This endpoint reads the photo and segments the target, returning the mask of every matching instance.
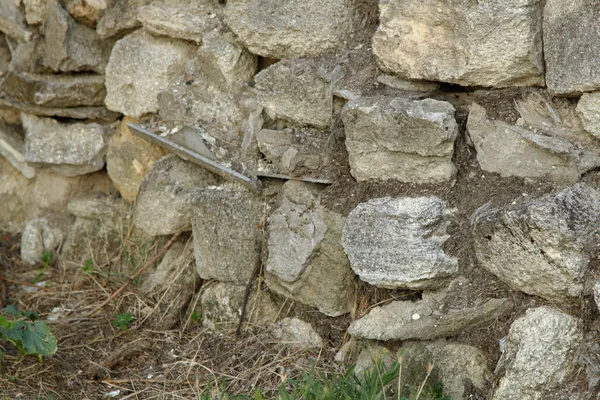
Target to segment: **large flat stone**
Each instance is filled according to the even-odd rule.
[[[452,212],[446,208],[445,202],[438,197],[402,198],[385,197],[371,200],[360,204],[349,214],[343,229],[342,243],[349,258],[351,267],[361,280],[380,287],[389,288],[403,288],[418,289],[439,287],[458,271],[457,260],[444,253],[441,246],[449,237],[446,232]]]
[[[577,300],[582,295],[584,278],[591,258],[588,248],[600,226],[600,192],[585,184],[578,184],[564,190],[516,205],[487,211],[477,216],[473,233],[475,253],[480,265],[495,275],[512,288],[553,301],[561,302]]]
[[[0,107],[19,110],[29,114],[45,117],[59,117],[83,120],[91,120],[103,122],[112,122],[119,118],[120,114],[109,110],[105,107],[71,107],[61,108],[40,106],[32,104],[20,102],[10,98],[5,97],[0,99]]]
[[[106,132],[104,126],[96,123],[76,123],[72,124],[62,123],[50,118],[42,118],[22,112],[21,117],[25,133],[25,160],[33,166],[46,168],[56,173],[66,176],[72,176],[81,175],[100,170],[104,167],[106,150]]]
[[[406,182],[427,183],[447,181],[455,177],[456,169],[452,162],[454,141],[458,134],[458,126],[454,117],[455,108],[449,103],[430,99],[422,100],[412,100],[394,97],[364,97],[347,103],[341,112],[346,134],[346,143],[352,175],[359,181],[374,179],[384,180],[395,179]]]
[[[308,2],[301,0],[291,0],[284,2],[277,0],[233,0],[227,2],[225,9],[226,23],[251,52],[266,57],[281,59],[286,58],[313,57],[343,47],[345,42],[355,28],[355,9],[352,2],[347,0],[326,0],[316,3]]]
[[[583,92],[596,90],[600,89],[600,72],[597,67],[600,62],[600,20],[597,16],[597,5],[594,1],[586,0],[574,0],[567,3],[560,0],[548,0],[544,8],[543,25],[544,54],[546,66],[546,84],[551,93],[565,95],[576,95]]]
[[[118,111],[128,116],[139,118],[144,114],[158,111],[158,94],[183,74],[186,61],[193,57],[196,47],[188,42],[179,41],[155,37],[144,31],[137,31],[119,40],[115,45],[106,68],[106,81],[107,95],[105,101],[108,108],[114,111]]]
[[[102,39],[118,36],[130,31],[141,26],[141,23],[138,21],[137,14],[139,7],[149,4],[152,0],[114,0],[110,2],[109,6],[102,14],[97,24],[96,29],[98,36]]]

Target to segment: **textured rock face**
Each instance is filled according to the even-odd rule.
[[[151,169],[145,177],[140,187],[134,208],[134,224],[149,235],[153,236],[173,234],[180,231],[191,229],[191,219],[194,214],[194,191],[199,188],[219,183],[219,179],[206,170],[200,167],[185,161],[174,155],[167,155],[154,163]]]
[[[578,184],[561,191],[528,202],[503,209],[492,210],[479,215],[476,219],[473,236],[476,256],[481,265],[514,289],[558,302],[576,299],[582,294],[584,276],[590,260],[590,253],[586,250],[600,226],[600,192],[584,184]]]
[[[549,90],[554,94],[573,95],[587,91],[600,90],[600,72],[596,67],[600,61],[600,21],[597,17],[597,5],[594,1],[586,0],[576,0],[570,1],[566,4],[559,0],[548,0],[545,5],[543,22],[544,42],[544,54],[547,71],[546,76],[546,82]]]
[[[65,221],[56,221],[46,218],[37,218],[27,222],[21,238],[21,260],[25,263],[31,265],[37,264],[40,260],[43,252],[53,253],[60,244],[61,244],[65,237]]]
[[[21,117],[25,133],[25,160],[32,165],[47,168],[56,173],[66,176],[82,175],[99,170],[104,166],[106,149],[105,127],[96,123],[86,123],[64,124],[49,118],[41,118],[23,113]]]
[[[565,383],[570,374],[574,371],[573,356],[583,337],[580,320],[559,311],[551,307],[546,306],[533,309],[529,309],[525,315],[514,322],[510,329],[504,351],[498,364],[498,368],[504,368],[506,371],[493,395],[492,400],[518,400],[527,399],[535,400],[547,398],[547,393]]]
[[[584,129],[593,136],[600,139],[600,92],[595,92],[593,93],[584,93],[578,102],[576,110],[582,122]]]
[[[0,154],[10,162],[14,168],[18,169],[23,175],[25,177],[29,179],[35,177],[35,169],[28,165],[24,153],[24,140],[21,133],[13,126],[4,124],[0,124]]]
[[[286,58],[311,57],[342,47],[354,28],[354,8],[350,0],[326,0],[316,3],[308,2],[301,0],[291,0],[284,3],[278,0],[233,0],[227,2],[225,9],[225,16],[227,24],[251,52],[266,57],[281,59]]]
[[[323,313],[330,316],[338,316],[350,311],[353,288],[352,281],[354,275],[341,245],[341,234],[344,218],[337,214],[324,210],[320,203],[318,191],[313,185],[293,181],[289,181],[284,185],[281,204],[269,218],[268,229],[269,238],[268,243],[269,256],[265,266],[265,280],[271,290],[317,308]]]
[[[417,101],[390,97],[367,97],[351,101],[341,110],[346,134],[346,147],[348,151],[352,175],[359,181],[374,179],[395,179],[406,182],[426,183],[447,181],[454,177],[456,170],[451,160],[453,152],[454,141],[458,133],[458,127],[454,118],[454,107],[448,103],[429,99]]]
[[[503,177],[512,176],[535,178],[546,178],[554,181],[572,183],[578,180],[581,174],[600,165],[600,148],[595,138],[584,130],[572,104],[564,99],[552,99],[541,92],[533,92],[519,99],[510,101],[515,103],[515,111],[520,118],[515,123],[492,118],[485,108],[475,103],[470,108],[467,129],[476,150],[478,162],[483,170],[498,173]]]
[[[447,210],[444,201],[436,197],[405,198],[394,198],[386,197],[359,204],[349,215],[344,226],[342,242],[352,268],[361,280],[380,287],[389,288],[403,288],[418,289],[439,287],[452,275],[458,271],[457,260],[447,255],[442,251],[441,246],[449,237],[446,232],[451,212]]]
[[[19,7],[19,2],[3,1],[0,5],[0,30],[8,36],[20,42],[29,42],[34,34],[26,28],[24,15]]]
[[[106,83],[107,94],[105,102],[109,109],[121,112],[126,115],[138,118],[144,114],[158,111],[158,94],[173,81],[183,74],[185,64],[194,54],[196,47],[188,42],[179,41],[155,37],[143,31],[137,31],[116,42],[106,69]]]
[[[307,125],[328,128],[331,122],[332,114],[332,96],[330,83],[320,75],[314,62],[307,60],[283,60],[260,72],[255,77],[258,101],[273,120],[278,118],[294,122],[301,125]]]
[[[237,185],[226,184],[221,186],[213,186],[196,191],[194,199],[195,207],[193,222],[193,231],[196,263],[199,276],[204,279],[211,279],[243,285],[247,284],[260,260],[260,251],[262,244],[262,226],[266,223],[265,206],[261,198]]]
[[[124,33],[142,25],[138,20],[137,15],[137,11],[139,7],[149,4],[153,0],[114,0],[110,2],[110,6],[103,12],[97,24],[96,29],[99,37],[104,39]]]
[[[43,22],[45,18],[45,14],[46,4],[47,0],[22,0],[25,8],[25,16],[28,24],[39,24]]]
[[[284,318],[273,327],[273,335],[280,341],[293,348],[318,348],[323,347],[323,340],[309,323],[296,318]]]
[[[448,82],[468,86],[492,86],[496,87],[538,85],[543,85],[542,32],[542,8],[539,0],[510,0],[475,2],[460,0],[403,0],[399,1],[381,0],[380,5],[380,25],[373,38],[373,51],[382,69],[408,79],[418,79]]]

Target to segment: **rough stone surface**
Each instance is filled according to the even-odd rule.
[[[312,185],[295,181],[288,181],[283,187],[282,199],[279,206],[269,218],[268,229],[268,247],[269,255],[265,265],[265,281],[272,291],[292,298],[300,302],[317,308],[321,312],[330,316],[338,316],[351,311],[354,290],[352,282],[354,276],[341,244],[341,233],[344,220],[342,216],[325,210],[320,204],[319,191]]]
[[[596,139],[584,130],[576,113],[575,106],[566,99],[552,99],[542,92],[535,91],[517,98],[512,97],[510,101],[515,104],[513,112],[520,117],[515,121],[506,121],[489,115],[494,110],[485,108],[476,103],[471,104],[467,125],[469,135],[477,152],[477,158],[482,170],[499,173],[502,177],[513,176],[532,178],[544,178],[559,182],[573,183],[578,180],[581,174],[600,165],[600,149]]]
[[[108,142],[108,146],[106,158],[106,164],[108,175],[123,198],[130,202],[134,202],[136,198],[143,179],[154,163],[156,161],[165,155],[165,151],[143,139],[136,137],[132,134],[127,126],[127,122],[135,122],[137,121],[126,117],[122,121],[119,133],[111,136]]]
[[[594,286],[593,291],[594,300],[599,311],[600,311],[600,281],[598,282],[596,282]]]
[[[362,341],[361,344],[362,349],[356,358],[354,370],[355,376],[361,380],[363,380],[366,374],[373,372],[374,368],[376,368],[377,362],[386,365],[389,369],[395,360],[393,353],[388,348],[373,341]],[[354,338],[351,340],[357,341]]]
[[[356,12],[351,1],[347,0],[327,0],[316,3],[307,2],[302,0],[291,0],[284,3],[277,0],[233,0],[227,2],[225,9],[225,18],[227,24],[251,52],[266,57],[279,59],[286,58],[313,57],[343,47],[353,30],[355,21],[354,13]]]
[[[290,347],[302,349],[309,348],[319,348],[323,347],[323,340],[310,324],[297,318],[285,318],[280,321],[272,328],[272,332],[276,339]]]
[[[146,30],[154,34],[168,36],[174,38],[202,42],[204,34],[219,28],[223,25],[221,18],[221,10],[217,8],[212,0],[204,0],[186,4],[177,4],[173,5],[155,1],[148,5],[138,8],[138,19],[143,25]]]
[[[46,4],[47,0],[22,0],[25,8],[25,17],[28,24],[33,25],[42,23],[45,19],[46,9]]]
[[[327,79],[319,74],[316,64],[310,60],[283,60],[258,73],[255,77],[255,83],[258,101],[264,108],[271,118],[288,120],[303,125],[310,125],[325,128],[329,128],[332,116],[332,97],[331,86]]]
[[[419,0],[403,0],[399,1],[381,0],[380,5],[380,25],[373,38],[373,51],[381,68],[407,79],[417,79],[447,82],[468,86],[490,86],[494,87],[543,85],[542,26],[542,9],[540,0],[510,0],[479,2],[433,0],[424,2]]]
[[[442,244],[450,237],[446,233],[451,211],[447,210],[445,202],[438,197],[402,198],[393,198],[388,197],[375,199],[359,204],[348,216],[343,229],[342,243],[349,258],[351,267],[361,280],[380,287],[389,288],[403,288],[418,289],[439,287],[458,271],[457,260],[445,254],[442,249]]]
[[[101,106],[106,94],[103,77],[99,75],[81,75],[71,76],[49,75],[34,75],[23,73],[9,72],[4,79],[0,88],[2,94],[20,102],[25,102],[41,106],[54,107]]]
[[[92,0],[88,2],[87,0],[66,0],[65,8],[73,18],[80,23],[90,27],[94,29],[102,12],[102,11],[108,7],[106,0]]]
[[[46,17],[44,24],[45,45],[44,64],[56,71],[62,72],[85,71],[92,71],[103,74],[112,49],[113,42],[108,40],[101,41],[94,30],[78,23],[61,6],[58,0],[47,0]]]
[[[104,107],[76,107],[60,108],[39,106],[21,102],[8,98],[0,98],[0,106],[12,108],[22,111],[29,114],[45,117],[58,117],[74,119],[79,119],[92,120],[102,122],[113,122],[121,115]]]
[[[244,285],[247,284],[253,272],[260,263],[260,252],[262,245],[262,227],[266,223],[265,206],[261,198],[237,185],[227,183],[221,186],[214,186],[201,189],[196,192],[194,201],[196,205],[193,221],[193,231],[196,261],[198,273],[202,279],[212,279]]]
[[[387,341],[404,340],[429,340],[457,335],[493,321],[504,314],[511,310],[513,306],[511,301],[507,299],[490,299],[481,304],[474,307],[457,310],[441,310],[438,303],[430,299],[425,299],[416,302],[406,301],[395,301],[384,306],[374,308],[365,316],[352,322],[348,329],[348,333],[358,338]]]
[[[488,368],[485,354],[479,349],[472,346],[447,342],[443,340],[439,340],[430,343],[416,342],[405,342],[397,353],[403,360],[403,369],[402,376],[404,384],[413,388],[419,387],[423,381],[427,372],[428,363],[432,363],[434,367],[425,386],[425,392],[437,382],[442,382],[444,393],[454,400],[462,400],[472,386],[481,391],[485,390],[486,383],[491,380],[492,375]]]
[[[546,306],[533,309],[529,309],[525,315],[514,322],[510,329],[504,351],[499,361],[497,369],[504,369],[505,373],[493,395],[492,400],[535,400],[549,398],[547,394],[564,384],[575,368],[573,361],[575,351],[583,338],[580,320],[551,307]]]
[[[20,42],[26,42],[32,39],[33,33],[26,28],[24,15],[19,7],[19,3],[14,1],[2,1],[0,4],[0,31]]]
[[[137,31],[116,42],[106,69],[106,81],[107,95],[105,101],[108,108],[132,117],[138,118],[144,114],[158,111],[158,94],[184,72],[185,64],[187,60],[193,57],[195,46],[186,42],[154,37],[145,31]]]
[[[582,124],[585,130],[596,138],[600,139],[600,92],[596,92],[592,93],[584,93],[578,101],[576,110],[582,122]]]
[[[21,117],[25,133],[25,160],[33,166],[47,168],[56,173],[67,176],[81,175],[100,170],[104,167],[106,150],[106,132],[104,127],[96,123],[86,123],[64,124],[49,118],[42,118],[22,113]]]
[[[21,239],[21,259],[25,264],[34,265],[40,262],[43,251],[52,254],[63,241],[66,235],[66,225],[69,221],[59,221],[48,218],[41,217],[28,221],[22,234]]]
[[[0,123],[0,154],[5,158],[28,179],[35,177],[35,169],[28,165],[24,153],[24,141],[20,132],[13,126]]]
[[[218,178],[206,170],[182,159],[175,155],[168,155],[155,162],[141,184],[134,208],[134,224],[149,235],[154,236],[173,234],[183,230],[191,230],[191,220],[194,215],[194,191],[200,188],[218,183]]]
[[[0,202],[3,212],[0,213],[0,230],[8,232],[22,232],[27,221],[33,217],[32,212],[34,205],[35,198],[33,196],[35,182],[24,177],[20,171],[11,165],[6,158],[0,156]]]
[[[558,192],[516,205],[484,212],[477,216],[473,233],[475,253],[480,265],[495,275],[512,288],[553,301],[562,302],[579,298],[583,290],[583,281],[591,256],[589,250],[594,236],[600,227],[600,192],[584,184],[578,184]]]
[[[137,13],[139,7],[149,4],[153,0],[114,0],[110,2],[110,6],[103,12],[97,24],[96,29],[98,36],[102,39],[117,36],[141,26],[141,24],[138,20]]]
[[[576,0],[570,1],[566,4],[559,0],[548,0],[544,8],[543,25],[544,54],[546,66],[546,83],[549,91],[556,94],[575,95],[582,92],[600,89],[600,72],[596,67],[600,62],[600,21],[597,17],[597,5],[594,1],[586,0]]]
[[[365,97],[348,103],[341,112],[346,134],[346,143],[352,175],[359,181],[374,179],[384,180],[395,179],[406,182],[429,183],[451,180],[456,175],[456,169],[452,162],[454,141],[458,134],[458,126],[454,117],[455,108],[448,103],[430,99],[422,100],[411,100],[389,97]]]
[[[7,41],[11,54],[11,58],[9,66],[10,70],[14,71],[34,73],[53,73],[52,69],[44,65],[45,41],[42,37],[34,37],[29,42],[21,43],[9,40]]]

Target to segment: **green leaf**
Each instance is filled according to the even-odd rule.
[[[23,330],[22,339],[22,345],[28,354],[37,354],[45,356],[53,354],[57,351],[57,341],[53,334],[52,334],[45,321],[36,321],[32,322],[18,321],[14,324],[16,325],[20,323]]]
[[[11,315],[15,317],[17,317],[21,316],[21,312],[18,309],[14,304],[11,304],[2,309],[1,312],[5,314]]]

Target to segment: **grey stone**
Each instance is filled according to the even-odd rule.
[[[107,196],[106,194],[98,193],[93,193],[74,198],[68,203],[67,208],[70,214],[74,215],[75,217],[98,220],[116,220],[123,214],[129,210],[129,206],[115,196]]]
[[[58,117],[83,120],[93,120],[103,122],[113,122],[121,115],[116,112],[110,111],[105,107],[74,107],[60,108],[39,106],[21,102],[8,98],[0,98],[0,106],[15,109],[30,114],[45,117]]]
[[[439,90],[439,84],[433,82],[421,81],[414,81],[398,78],[397,76],[389,75],[378,75],[376,78],[377,82],[398,90],[420,92],[427,93],[434,92]]]
[[[458,335],[482,325],[493,322],[499,317],[511,310],[513,306],[511,301],[507,299],[490,299],[475,307],[442,311],[437,303],[429,299],[425,299],[416,302],[406,301],[395,301],[384,306],[375,307],[365,316],[352,322],[348,329],[348,333],[358,338],[386,341],[405,340],[429,340]],[[431,313],[422,311],[426,309],[432,309]]]
[[[158,111],[158,94],[183,73],[186,61],[194,56],[195,46],[186,42],[154,37],[145,31],[137,31],[120,40],[115,44],[106,69],[106,82],[107,94],[105,102],[109,109],[121,112],[126,115],[138,118],[144,114]]]
[[[441,247],[449,237],[446,231],[452,211],[448,210],[444,201],[437,197],[401,198],[386,197],[371,200],[360,204],[350,212],[344,225],[342,243],[349,258],[351,267],[360,279],[378,287],[419,289],[440,287],[458,270],[457,260],[445,254]]]
[[[403,0],[399,1],[381,0],[380,5],[380,25],[373,38],[373,51],[382,69],[406,79],[427,80],[447,82],[468,86],[488,86],[495,87],[543,85],[542,26],[542,9],[540,0],[507,0],[488,2],[476,2],[433,0],[425,2],[418,0]]]
[[[579,299],[582,293],[584,276],[587,270],[591,255],[589,251],[591,241],[600,227],[600,192],[584,184],[578,184],[563,190],[516,205],[484,212],[477,216],[473,232],[475,254],[481,266],[495,275],[512,288],[553,301],[561,302]]]
[[[130,202],[134,202],[138,194],[140,186],[146,174],[151,168],[156,161],[165,155],[165,151],[143,139],[136,137],[132,134],[127,126],[127,122],[138,122],[127,117],[125,117],[122,121],[118,134],[113,135],[109,138],[106,159],[106,168],[109,176],[116,188],[124,199]]]
[[[363,348],[356,358],[354,366],[354,375],[362,381],[367,373],[372,373],[380,362],[389,368],[395,360],[394,354],[386,347],[374,341],[368,341],[364,344],[362,340],[361,344]],[[357,340],[353,338],[352,340]]]
[[[596,282],[593,288],[593,292],[594,300],[599,311],[600,309],[600,281],[599,281],[597,282]]]
[[[25,178],[32,179],[35,175],[35,169],[28,165],[24,153],[24,141],[22,136],[15,127],[4,124],[0,124],[0,154],[4,157],[17,169],[22,173]]]
[[[455,109],[450,103],[430,99],[422,100],[412,100],[394,97],[365,97],[350,102],[341,110],[346,134],[346,143],[352,175],[359,181],[374,179],[395,179],[406,182],[427,183],[449,181],[456,175],[456,169],[452,162],[454,141],[458,134],[458,126],[454,117]]]
[[[272,329],[273,335],[280,341],[290,347],[302,349],[315,348],[319,348],[323,347],[323,340],[310,324],[297,318],[284,318],[276,324]]]
[[[478,348],[467,345],[448,342],[442,339],[431,343],[419,342],[404,342],[398,353],[398,357],[402,359],[402,377],[404,385],[413,388],[418,388],[427,374],[427,368],[430,362],[433,366],[425,387],[425,392],[435,384],[439,382],[443,383],[443,392],[454,400],[463,400],[469,389],[473,387],[481,391],[485,390],[486,384],[491,380],[492,375],[488,368],[485,354]]]
[[[101,14],[108,6],[107,0],[63,0],[63,4],[65,8],[77,22],[92,28],[95,28]]]
[[[576,113],[575,106],[565,99],[550,98],[542,92],[532,92],[520,98],[509,100],[515,103],[515,112],[521,117],[516,121],[505,121],[488,116],[488,110],[476,103],[471,104],[467,125],[468,133],[477,152],[477,158],[482,170],[499,173],[502,177],[513,176],[528,178],[544,178],[559,182],[573,183],[577,181],[581,174],[600,165],[600,149],[596,139],[584,130]]]
[[[44,65],[45,47],[45,40],[41,37],[34,37],[29,42],[21,43],[11,40],[7,36],[7,43],[11,53],[11,57],[9,66],[9,70],[14,71],[33,73],[42,74],[53,73],[52,69]]]
[[[102,125],[95,123],[80,123],[68,124],[60,123],[53,119],[39,117],[22,113],[21,117],[25,134],[25,160],[33,166],[47,168],[56,173],[67,176],[81,175],[100,170],[104,167],[106,150],[106,131]]]
[[[47,0],[22,0],[25,8],[25,16],[26,20],[29,25],[41,24],[45,20],[46,10],[46,4]]]
[[[0,76],[4,76],[6,73],[8,71],[12,56],[12,53],[6,37],[4,34],[0,33]]]
[[[141,23],[138,21],[137,14],[139,7],[149,4],[152,0],[112,0],[110,5],[102,14],[97,24],[96,29],[98,36],[102,39],[118,36],[141,26]]]
[[[63,241],[66,235],[66,221],[59,222],[50,218],[41,217],[28,221],[23,231],[21,238],[21,259],[25,264],[34,265],[40,262],[42,253],[53,253]]]
[[[555,94],[572,95],[587,91],[600,90],[600,72],[596,67],[600,62],[600,21],[597,17],[597,5],[594,1],[586,0],[576,0],[570,1],[566,4],[559,0],[548,0],[544,8],[543,19],[543,30],[544,52],[546,67],[546,83],[549,91]]]
[[[578,101],[576,110],[582,122],[582,124],[585,130],[596,138],[600,139],[600,92],[595,92],[591,93],[584,93]]]
[[[227,25],[242,41],[251,52],[266,57],[279,59],[284,58],[312,57],[344,47],[345,43],[355,28],[357,11],[351,1],[345,0],[327,0],[316,3],[310,3],[300,0],[291,0],[284,3],[277,0],[233,0],[227,2],[225,9],[225,17]]]
[[[0,229],[6,232],[22,232],[28,220],[34,217],[32,211],[35,199],[33,195],[35,182],[24,177],[22,173],[17,169],[4,157],[0,157],[0,202],[3,212],[0,213]]]
[[[93,29],[77,23],[61,6],[57,0],[47,0],[46,19],[44,23],[45,47],[44,64],[55,71],[65,72],[86,71],[92,71],[103,74],[114,42],[110,40],[100,40]]]
[[[0,5],[0,31],[20,42],[29,42],[34,34],[26,27],[24,16],[19,7],[19,3],[14,1],[2,1]]]
[[[167,235],[186,230],[191,230],[191,220],[194,215],[194,191],[198,188],[216,184],[219,180],[216,176],[204,169],[191,163],[185,161],[172,154],[166,156],[155,162],[141,184],[134,208],[133,220],[135,225],[151,236]]]
[[[272,291],[294,299],[302,303],[315,307],[324,314],[335,317],[351,311],[354,290],[352,284],[354,276],[341,244],[342,227],[345,219],[340,215],[326,210],[320,204],[319,190],[313,185],[289,180],[283,187],[282,198],[279,206],[269,218],[268,229],[268,247],[269,255],[265,265],[265,281]]]
[[[168,36],[173,38],[202,42],[205,33],[221,28],[223,26],[221,13],[212,0],[195,1],[190,4],[167,4],[155,1],[148,5],[138,8],[138,19],[143,25],[146,30],[154,34]]]
[[[71,76],[49,75],[34,75],[26,73],[9,72],[1,84],[0,89],[3,94],[19,102],[25,102],[41,106],[61,108],[62,107],[93,106],[102,106],[106,91],[104,85],[104,77],[97,75],[81,75]]]
[[[196,261],[198,273],[202,279],[212,279],[246,285],[260,261],[263,234],[262,227],[266,223],[265,206],[261,198],[237,185],[228,183],[221,186],[214,186],[201,189],[196,192],[195,197],[196,208],[193,220],[193,231]]]
[[[315,62],[308,60],[283,60],[258,73],[255,77],[255,85],[258,101],[264,108],[271,118],[289,120],[302,125],[307,125],[324,128],[329,128],[332,117],[332,91],[330,82],[319,73]]]
[[[583,338],[580,320],[553,308],[548,306],[528,310],[526,314],[515,321],[511,326],[504,351],[498,363],[497,369],[506,371],[494,393],[492,400],[532,400],[545,399],[551,391],[565,384],[575,368],[573,361],[575,351]]]

